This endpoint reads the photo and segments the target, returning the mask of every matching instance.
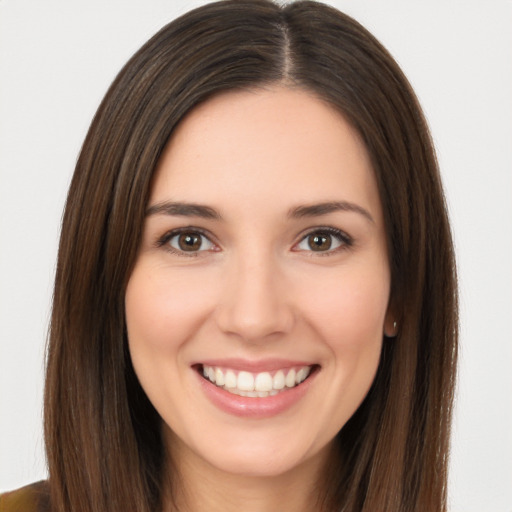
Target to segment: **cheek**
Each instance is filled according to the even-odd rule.
[[[156,375],[162,373],[159,365],[155,363],[165,354],[173,349],[167,326],[169,322],[166,311],[171,311],[157,292],[158,288],[157,283],[152,277],[136,267],[133,272],[128,283],[125,298],[125,312],[129,350],[133,366],[141,384],[147,393],[152,388]]]
[[[210,289],[204,287],[205,280],[200,275],[193,278],[186,272],[176,273],[170,275],[158,268],[152,269],[142,265],[135,268],[129,281],[126,292],[125,301],[126,318],[129,342],[131,351],[138,345],[144,346],[148,349],[164,351],[173,350],[190,336],[196,327],[207,314],[212,302]]]
[[[309,312],[309,320],[318,330],[322,332],[333,350],[357,351],[381,342],[383,335],[383,326],[389,299],[389,280],[387,268],[377,272],[378,267],[368,267],[368,272],[340,272],[339,276],[324,282],[324,287],[309,287],[310,291],[307,296],[307,308]]]
[[[192,283],[184,277],[187,273],[176,273],[174,278],[162,268],[148,263],[142,260],[136,266],[130,277],[125,296],[125,309],[129,352],[135,372],[143,389],[156,409],[166,421],[178,425],[181,421],[177,412],[183,403],[191,403],[192,397],[188,395],[190,389],[181,385],[188,377],[188,367],[184,362],[187,353],[184,348],[193,336],[205,315],[207,310],[205,297],[198,293],[198,282]]]
[[[362,277],[357,273],[348,273],[327,285],[321,290],[309,294],[307,308],[309,326],[314,330],[325,349],[321,363],[329,391],[322,396],[323,409],[319,408],[318,415],[324,418],[329,435],[334,436],[356,411],[366,396],[374,380],[379,363],[383,339],[383,325],[386,313],[389,295],[389,282],[386,271],[374,274],[370,271]]]

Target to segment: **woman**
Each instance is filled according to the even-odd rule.
[[[227,1],[200,7],[162,29],[124,67],[102,102],[83,146],[70,189],[62,228],[49,346],[45,408],[51,510],[272,510],[283,507],[287,510],[402,511],[445,509],[448,442],[456,356],[456,295],[452,246],[437,165],[426,125],[410,86],[388,53],[357,23],[331,8],[307,1],[281,7],[266,1]],[[46,487],[3,498],[5,502],[42,496],[41,507],[49,507]]]

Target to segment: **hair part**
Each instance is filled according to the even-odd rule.
[[[78,160],[66,203],[59,249],[49,341],[45,397],[45,433],[53,506],[56,512],[79,512],[133,510],[152,512],[161,508],[165,453],[160,431],[161,420],[136,379],[128,351],[124,312],[124,293],[138,253],[153,173],[172,132],[189,111],[217,93],[277,84],[304,89],[336,108],[360,134],[370,155],[379,189],[387,231],[392,281],[391,300],[401,326],[397,338],[384,341],[377,377],[363,404],[338,434],[332,464],[325,476],[326,487],[319,509],[349,512],[445,510],[448,448],[457,351],[457,305],[454,254],[440,177],[431,138],[417,99],[399,67],[378,41],[353,19],[326,5],[304,0],[281,7],[267,0],[227,0],[202,6],[171,22],[153,37],[128,62],[112,84],[93,119]]]

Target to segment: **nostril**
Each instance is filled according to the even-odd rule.
[[[294,324],[294,317],[287,289],[281,286],[279,276],[264,265],[265,269],[247,268],[237,273],[226,285],[224,292],[224,299],[219,302],[216,309],[216,321],[219,328],[224,333],[238,336],[241,340],[254,343],[271,341],[269,337],[290,332]]]

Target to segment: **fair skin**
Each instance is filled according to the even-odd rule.
[[[390,276],[381,203],[368,155],[358,135],[337,111],[307,92],[277,86],[218,95],[192,111],[178,126],[164,152],[155,173],[141,247],[126,293],[126,314],[130,354],[141,385],[162,418],[167,449],[182,478],[178,502],[180,511],[314,511],[319,477],[326,464],[335,435],[358,408],[371,386],[378,364],[384,332],[392,330],[393,319],[389,310]]]

